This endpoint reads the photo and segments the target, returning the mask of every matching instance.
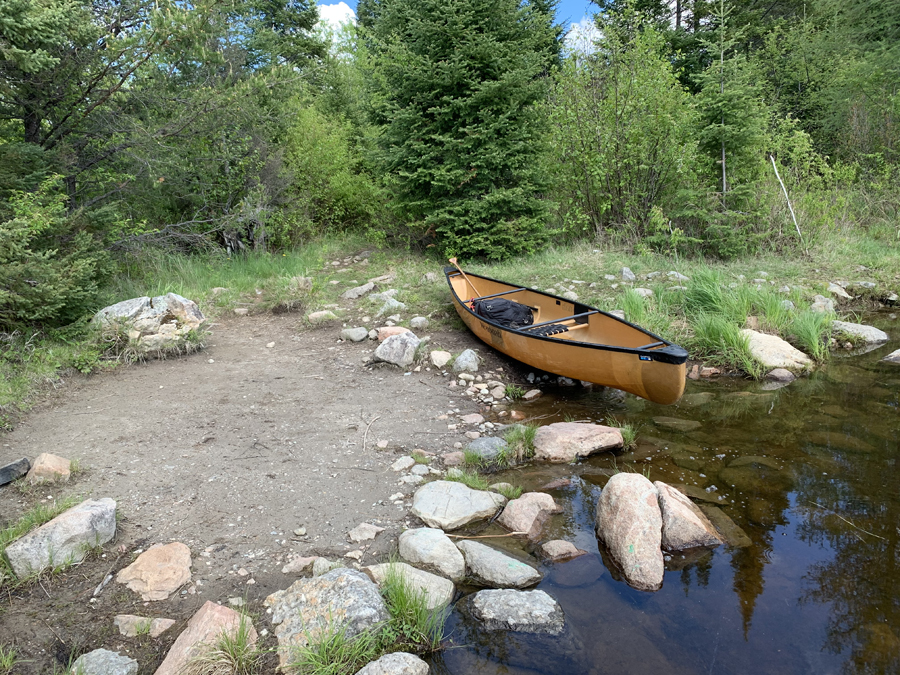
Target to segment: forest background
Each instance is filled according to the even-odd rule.
[[[78,347],[90,342],[87,319],[106,302],[121,300],[121,279],[150,279],[177,258],[224,266],[239,256],[287,257],[312,242],[356,235],[374,246],[439,260],[449,255],[490,263],[583,244],[637,255],[737,261],[764,254],[815,259],[841,244],[841,253],[867,266],[889,265],[900,238],[900,94],[900,0],[598,1],[594,42],[567,43],[554,0],[359,0],[358,23],[336,30],[318,25],[317,8],[307,0],[196,0],[0,0],[0,353],[8,381],[26,354],[42,353],[52,367],[94,368],[97,352]],[[51,357],[39,344],[74,345]],[[22,397],[21,390],[6,389],[0,407]]]

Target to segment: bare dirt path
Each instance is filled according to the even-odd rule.
[[[362,360],[373,343],[337,342],[338,326],[306,330],[299,315],[265,315],[227,319],[212,326],[207,349],[186,357],[145,363],[67,384],[62,392],[27,416],[14,431],[0,437],[0,463],[48,452],[78,460],[84,470],[67,485],[24,491],[12,485],[0,489],[0,522],[11,521],[40,500],[68,495],[116,499],[120,516],[118,536],[104,558],[90,561],[72,571],[0,601],[0,642],[13,645],[29,662],[21,672],[48,672],[75,650],[100,648],[123,649],[141,657],[141,673],[151,673],[178,631],[137,644],[116,634],[111,617],[120,612],[186,620],[203,601],[245,597],[251,605],[291,582],[279,569],[294,555],[341,556],[352,547],[345,533],[363,521],[387,527],[361,561],[365,565],[391,545],[408,515],[408,502],[398,507],[388,497],[397,492],[412,493],[412,486],[400,486],[389,464],[414,448],[440,453],[464,438],[437,417],[457,408],[463,414],[477,409],[467,397],[447,387],[450,380],[433,371],[405,374],[394,367],[363,368]],[[95,600],[90,595],[109,569],[118,570],[130,562],[136,549],[179,540],[190,546],[194,560],[193,580],[176,599],[147,605],[115,582]],[[455,352],[480,345],[468,333],[435,333],[431,345]],[[292,534],[299,527],[307,528],[305,537]]]

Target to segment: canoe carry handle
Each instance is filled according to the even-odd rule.
[[[459,266],[456,257],[451,257],[453,258],[449,258],[449,262],[460,272],[465,280],[473,290],[476,296],[481,296],[481,294],[474,285],[469,279],[465,273]]]

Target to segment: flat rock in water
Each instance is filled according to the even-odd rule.
[[[427,663],[417,656],[403,652],[388,653],[375,661],[370,663],[358,671],[354,675],[428,675],[429,667]]]
[[[423,486],[416,491],[413,499],[412,512],[429,526],[449,530],[457,529],[471,522],[492,517],[507,503],[506,498],[499,494],[471,489],[461,483],[452,481],[434,481]]]
[[[6,547],[6,555],[15,574],[21,579],[33,573],[68,562],[73,563],[82,561],[89,549],[106,543],[116,535],[116,502],[108,498],[98,500],[87,500],[63,513],[37,529],[21,537]]]
[[[781,383],[789,383],[795,380],[796,376],[789,370],[782,368],[776,368],[767,373],[766,378],[768,380]]]
[[[504,439],[497,437],[479,437],[468,444],[465,449],[476,454],[481,458],[488,461],[496,459],[508,446]]]
[[[748,339],[749,349],[752,357],[768,369],[783,368],[794,372],[806,370],[812,366],[811,359],[778,336],[770,335],[747,329],[743,329],[739,332]]]
[[[0,486],[7,484],[26,475],[31,467],[29,459],[26,456],[20,459],[0,467]]]
[[[258,636],[249,618],[232,609],[208,600],[192,617],[167,654],[165,659],[153,675],[180,675],[188,664],[202,654],[224,634],[235,637],[241,628],[241,622],[244,621],[248,645],[256,644]]]
[[[139,666],[137,661],[121,654],[104,649],[96,649],[81,656],[72,663],[71,668],[67,671],[76,675],[137,675]]]
[[[68,481],[71,471],[71,460],[49,453],[40,453],[33,463],[26,477],[26,481],[32,484],[36,484],[44,482],[63,482]]]
[[[519,498],[509,501],[497,520],[498,524],[513,532],[525,533],[531,539],[539,538],[545,521],[553,514],[561,513],[562,509],[556,504],[552,496],[541,492],[530,492],[521,495]]]
[[[533,567],[508,555],[488,546],[472,540],[462,540],[457,545],[465,557],[469,576],[478,583],[487,586],[498,588],[522,588],[534,585],[542,579],[541,573]]]
[[[392,364],[404,368],[410,365],[414,362],[415,354],[420,342],[419,338],[411,332],[405,332],[400,334],[391,336],[384,340],[378,347],[374,353],[375,360]]]
[[[544,591],[539,590],[525,591],[509,589],[500,590],[484,590],[476,592],[467,603],[473,616],[478,619],[487,630],[508,630],[526,633],[539,633],[557,635],[563,631],[565,624],[563,612],[558,603]]]
[[[174,542],[166,545],[157,545],[140,554],[133,563],[119,572],[115,578],[118,583],[126,584],[130,589],[141,595],[144,601],[157,601],[166,599],[191,579],[191,557],[190,550],[184,543]]]
[[[587,552],[578,548],[573,544],[564,540],[552,540],[544,543],[541,547],[541,553],[544,558],[551,562],[559,562],[572,559],[586,554]]]
[[[814,431],[806,433],[806,439],[813,444],[829,448],[850,450],[854,452],[867,453],[875,452],[875,448],[871,445],[853,436],[851,436],[842,431]]]
[[[453,361],[452,370],[457,373],[464,372],[476,373],[478,370],[479,362],[480,360],[475,351],[471,349],[466,349]]]
[[[391,574],[397,574],[414,593],[423,593],[427,609],[437,609],[449,605],[453,598],[455,591],[455,586],[452,581],[440,576],[421,570],[401,562],[392,563],[388,562],[367,567],[362,570],[380,587]]]
[[[621,431],[616,428],[586,423],[561,422],[543,426],[537,429],[534,439],[535,458],[551,462],[567,462],[596,453],[622,447],[623,443]]]
[[[465,577],[465,560],[462,554],[447,535],[440,529],[426,527],[422,528],[408,529],[401,534],[399,540],[399,556],[405,560],[442,575],[454,581],[458,581]]]
[[[890,363],[900,363],[900,349],[898,349],[881,359],[882,361]]]
[[[658,490],[643,474],[620,473],[611,477],[602,491],[596,508],[596,525],[597,533],[622,571],[628,583],[639,590],[654,591],[662,587],[664,568],[664,562],[661,549],[662,518],[658,502]]]
[[[832,331],[836,334],[845,334],[850,336],[854,339],[860,340],[867,344],[878,344],[889,340],[888,334],[881,330],[871,326],[861,324],[839,321],[832,321]]]
[[[360,571],[343,568],[336,569],[314,578],[298,580],[287,589],[268,595],[263,604],[272,610],[271,618],[279,644],[279,657],[282,668],[287,664],[295,648],[315,642],[335,626],[340,626],[348,639],[390,618],[386,605],[375,583]]]
[[[700,422],[678,418],[663,416],[659,416],[652,418],[655,424],[663,428],[685,432],[693,431],[699,429],[702,425]]]
[[[676,489],[660,481],[655,481],[654,485],[658,491],[658,498],[662,519],[662,533],[661,546],[665,551],[678,551],[698,547],[718,547],[723,541],[705,515],[683,494]]]
[[[741,548],[750,546],[752,542],[744,530],[737,525],[733,520],[718,507],[711,505],[702,504],[698,506],[730,546]]]

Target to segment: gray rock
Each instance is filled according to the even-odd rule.
[[[476,352],[470,349],[466,349],[453,361],[452,370],[457,373],[464,372],[477,373],[480,360]]]
[[[356,673],[355,675],[428,675],[430,669],[427,663],[415,655],[402,652],[387,654],[375,661],[370,663]]]
[[[646,298],[651,298],[654,296],[654,292],[650,289],[644,288],[634,288],[634,292],[640,296]]]
[[[723,542],[713,526],[699,508],[690,501],[687,496],[665,483],[657,480],[654,484],[658,491],[658,500],[662,518],[662,535],[661,544],[663,549],[669,551],[680,551],[691,548],[720,546]]]
[[[690,280],[690,277],[681,274],[675,271],[671,271],[667,273],[667,277],[671,280],[679,282],[685,282]]]
[[[348,299],[353,300],[361,297],[373,290],[375,286],[371,281],[367,283],[347,290],[340,296],[344,299]]]
[[[307,315],[307,320],[312,324],[320,324],[339,319],[331,310],[323,310],[314,312]]]
[[[741,329],[740,334],[747,338],[751,356],[767,369],[782,368],[796,372],[811,368],[813,364],[810,358],[779,337],[762,333],[748,329]]]
[[[390,467],[392,471],[398,472],[405,471],[411,468],[415,465],[415,461],[412,457],[408,456],[403,456],[394,461]]]
[[[750,546],[752,542],[744,530],[734,523],[732,519],[719,508],[715,506],[704,504],[699,505],[699,507],[712,523],[730,546],[741,548]]]
[[[387,298],[376,314],[376,317],[380,317],[384,315],[389,315],[406,309],[406,305],[403,303],[393,298]]]
[[[427,465],[421,464],[417,464],[411,468],[410,472],[414,475],[421,476],[425,476],[431,473],[430,469]]]
[[[0,468],[0,485],[5,485],[26,475],[31,467],[30,461],[27,457],[23,457]]]
[[[372,294],[369,298],[370,301],[376,303],[384,303],[389,299],[393,298],[400,292],[396,289],[389,289],[379,293]]]
[[[789,370],[781,368],[776,368],[767,373],[766,379],[776,382],[789,383],[795,380],[796,376]]]
[[[73,662],[69,672],[79,675],[137,675],[139,666],[137,661],[121,654],[104,649],[97,649],[81,656]]]
[[[429,526],[449,530],[457,529],[471,522],[492,517],[507,502],[506,498],[499,494],[471,489],[461,483],[450,481],[434,481],[423,486],[416,491],[413,499],[412,512]]]
[[[430,357],[432,365],[441,369],[451,360],[452,356],[450,353],[442,350],[435,350],[430,352]]]
[[[347,341],[359,342],[367,340],[369,331],[364,327],[355,327],[341,330],[341,338]]]
[[[486,630],[509,630],[526,633],[539,633],[557,635],[563,631],[565,624],[563,612],[558,603],[544,591],[539,590],[525,591],[509,589],[500,590],[484,590],[476,592],[469,601],[470,610],[474,617],[480,620]]]
[[[278,641],[282,667],[295,648],[315,643],[336,626],[340,627],[348,638],[352,638],[364,631],[388,620],[390,615],[377,586],[364,574],[358,571],[344,568],[333,570],[317,577],[298,580],[287,589],[268,595],[263,604],[272,610],[271,618]]]
[[[462,540],[456,545],[465,557],[468,575],[473,580],[482,585],[498,588],[524,588],[538,583],[542,578],[541,573],[530,565],[488,546],[472,540]]]
[[[579,298],[575,292],[571,291],[566,291],[560,295],[562,297],[573,302],[577,302]]]
[[[638,590],[655,591],[662,587],[664,564],[661,547],[662,518],[658,502],[658,491],[650,481],[640,474],[620,473],[611,477],[601,492],[596,511],[596,526],[598,535],[604,543],[629,584]]]
[[[116,530],[116,502],[108,498],[97,500],[87,500],[61,514],[39,528],[23,536],[6,547],[6,554],[14,572],[20,579],[38,571],[66,563],[80,562],[91,548],[104,544],[114,537]]]
[[[421,570],[400,561],[395,563],[384,563],[367,567],[362,570],[380,587],[391,573],[399,576],[414,594],[423,594],[427,609],[436,609],[445,607],[450,604],[455,593],[455,586],[452,581],[440,576]]]
[[[821,313],[834,313],[835,309],[834,302],[831,298],[827,298],[821,295],[814,295],[813,302],[810,308],[813,311]]]
[[[466,447],[466,450],[476,454],[481,458],[487,461],[496,460],[499,455],[508,448],[508,444],[504,439],[497,437],[481,437],[471,441]]]
[[[900,349],[898,349],[884,357],[882,361],[890,363],[896,363],[900,364]]]
[[[663,416],[658,416],[653,418],[654,423],[662,428],[674,430],[682,432],[689,432],[699,429],[702,425],[701,423],[693,420]]]
[[[855,287],[863,288],[869,290],[876,288],[876,284],[873,282],[862,281],[858,281],[851,284]]]
[[[462,554],[442,530],[428,527],[405,530],[400,536],[399,541],[399,556],[409,562],[446,577],[454,581],[458,581],[465,577],[465,560]]]
[[[340,569],[344,568],[343,562],[334,562],[322,557],[316,557],[312,564],[312,577],[320,577],[336,569]]]
[[[786,310],[791,311],[795,309],[795,307],[794,303],[790,300],[785,299],[787,300],[782,300],[780,304],[781,307]]]
[[[375,539],[377,535],[385,530],[385,528],[369,523],[361,523],[361,524],[349,531],[348,535],[351,541],[355,543]]]
[[[587,554],[587,551],[578,548],[573,544],[564,540],[551,540],[542,545],[540,551],[543,557],[552,562],[559,562],[572,559]]]
[[[389,363],[404,368],[414,363],[416,351],[421,341],[413,332],[406,332],[399,334],[390,336],[383,341],[376,349],[374,353],[374,360]]]
[[[419,316],[413,317],[410,321],[410,327],[414,330],[422,330],[427,328],[429,324],[429,321],[426,317]]]
[[[866,325],[840,321],[832,321],[832,331],[836,334],[846,334],[867,344],[876,344],[888,341],[889,337],[886,333],[874,327]]]
[[[616,309],[612,310],[611,309],[608,313],[611,315],[616,317],[622,320],[626,320],[626,316],[624,310]]]
[[[636,281],[636,275],[627,267],[623,267],[621,271],[621,277],[624,282],[632,282]]]
[[[161,351],[174,347],[181,343],[187,335],[201,326],[206,320],[196,303],[174,293],[170,293],[162,296],[133,298],[102,309],[93,317],[92,322],[106,331],[123,332],[137,349],[144,352]]]
[[[834,283],[829,283],[827,289],[829,293],[838,297],[845,299],[852,299],[852,296],[842,287]]]

